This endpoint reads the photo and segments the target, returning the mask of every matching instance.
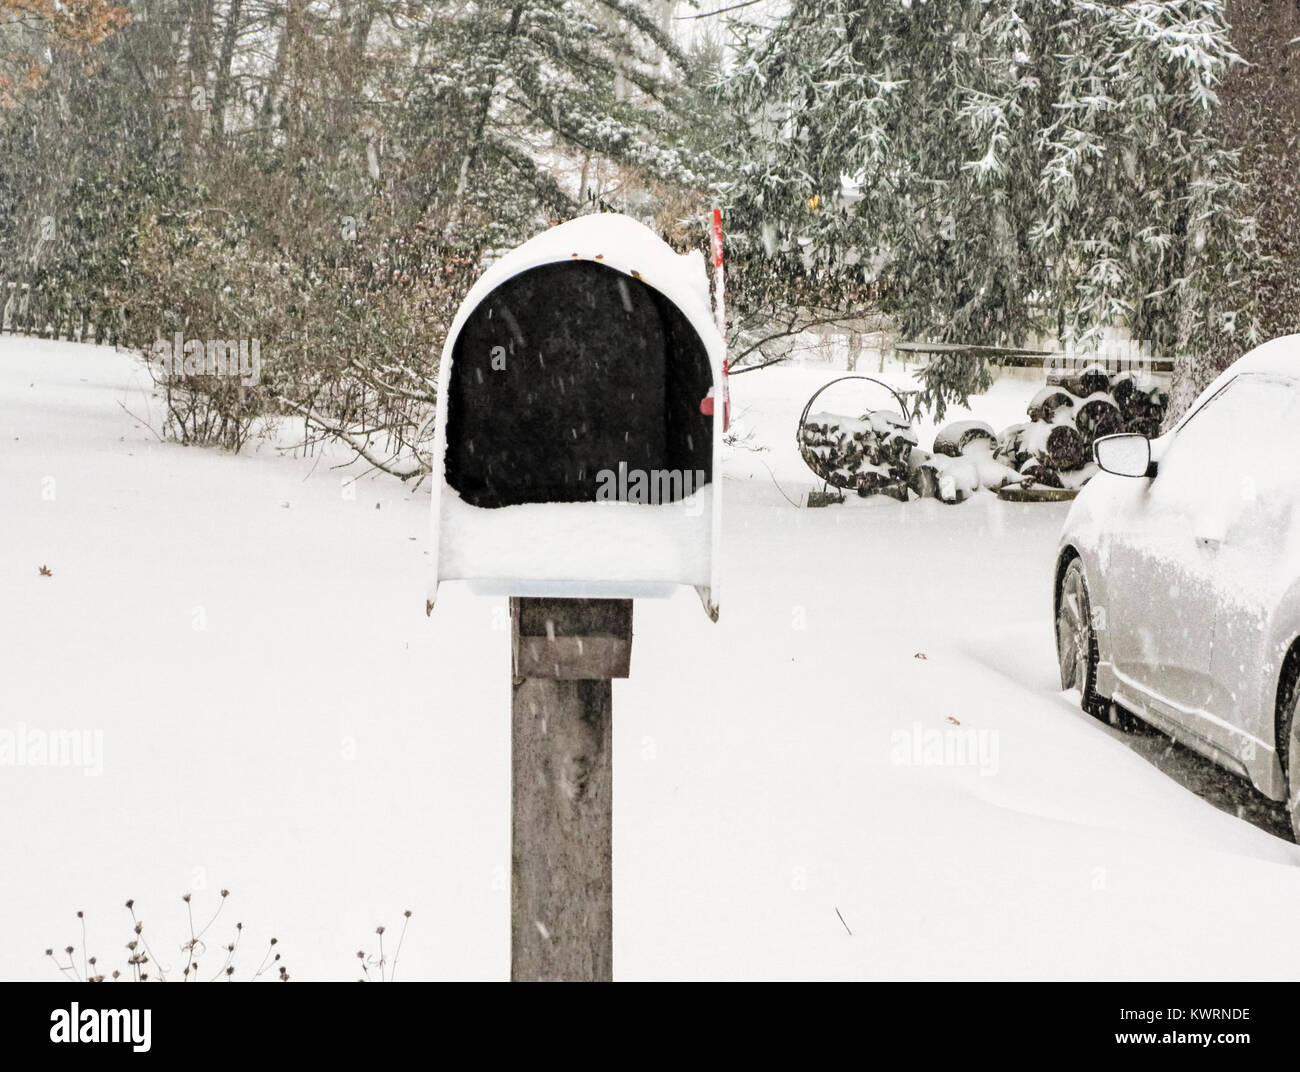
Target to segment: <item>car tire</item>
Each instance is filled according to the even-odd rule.
[[[1297,713],[1300,709],[1300,684],[1292,686],[1287,702],[1289,713],[1281,729],[1281,740],[1277,742],[1279,755],[1283,759],[1287,793],[1286,807],[1295,842],[1300,845],[1300,747],[1295,738],[1297,723]]]
[[[1099,652],[1093,620],[1091,601],[1082,563],[1077,557],[1070,562],[1062,578],[1057,596],[1056,639],[1062,690],[1077,688],[1081,697],[1081,707],[1086,713],[1128,733],[1134,729],[1137,720],[1095,692]]]

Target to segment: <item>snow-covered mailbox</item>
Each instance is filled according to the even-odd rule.
[[[704,259],[698,254],[679,255],[643,225],[623,215],[584,216],[542,233],[492,264],[465,298],[448,333],[441,361],[434,460],[432,608],[441,581],[466,580],[479,592],[520,597],[623,599],[667,594],[682,584],[696,587],[710,616],[716,619],[722,406],[712,406],[714,388],[720,396],[724,345],[712,318]]]

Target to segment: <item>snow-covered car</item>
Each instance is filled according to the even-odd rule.
[[[1056,635],[1062,689],[1078,689],[1084,710],[1121,727],[1136,716],[1248,780],[1268,798],[1285,802],[1300,841],[1300,687],[1300,348],[1300,334],[1272,340],[1241,358],[1208,387],[1174,428],[1154,441],[1133,433],[1103,437],[1094,446],[1101,473],[1078,495],[1065,523],[1055,570]]]

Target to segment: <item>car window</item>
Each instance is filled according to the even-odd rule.
[[[1295,480],[1300,463],[1300,382],[1287,378],[1258,374],[1242,374],[1230,381],[1179,429],[1160,464],[1157,482],[1167,492],[1208,494],[1227,491],[1248,499],[1259,492]]]

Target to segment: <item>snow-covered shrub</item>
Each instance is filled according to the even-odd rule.
[[[373,249],[357,244],[341,245],[333,259],[276,259],[264,246],[193,219],[184,225],[150,216],[141,222],[135,257],[117,299],[125,307],[130,343],[150,357],[155,344],[175,339],[256,341],[261,366],[255,383],[231,375],[195,374],[156,362],[150,363],[166,405],[168,430],[183,442],[213,443],[238,451],[262,417],[289,416],[306,421],[309,435],[323,433],[344,438],[377,465],[405,477],[423,471],[421,435],[432,414],[439,342],[471,273],[468,261],[430,245],[397,239]]]

